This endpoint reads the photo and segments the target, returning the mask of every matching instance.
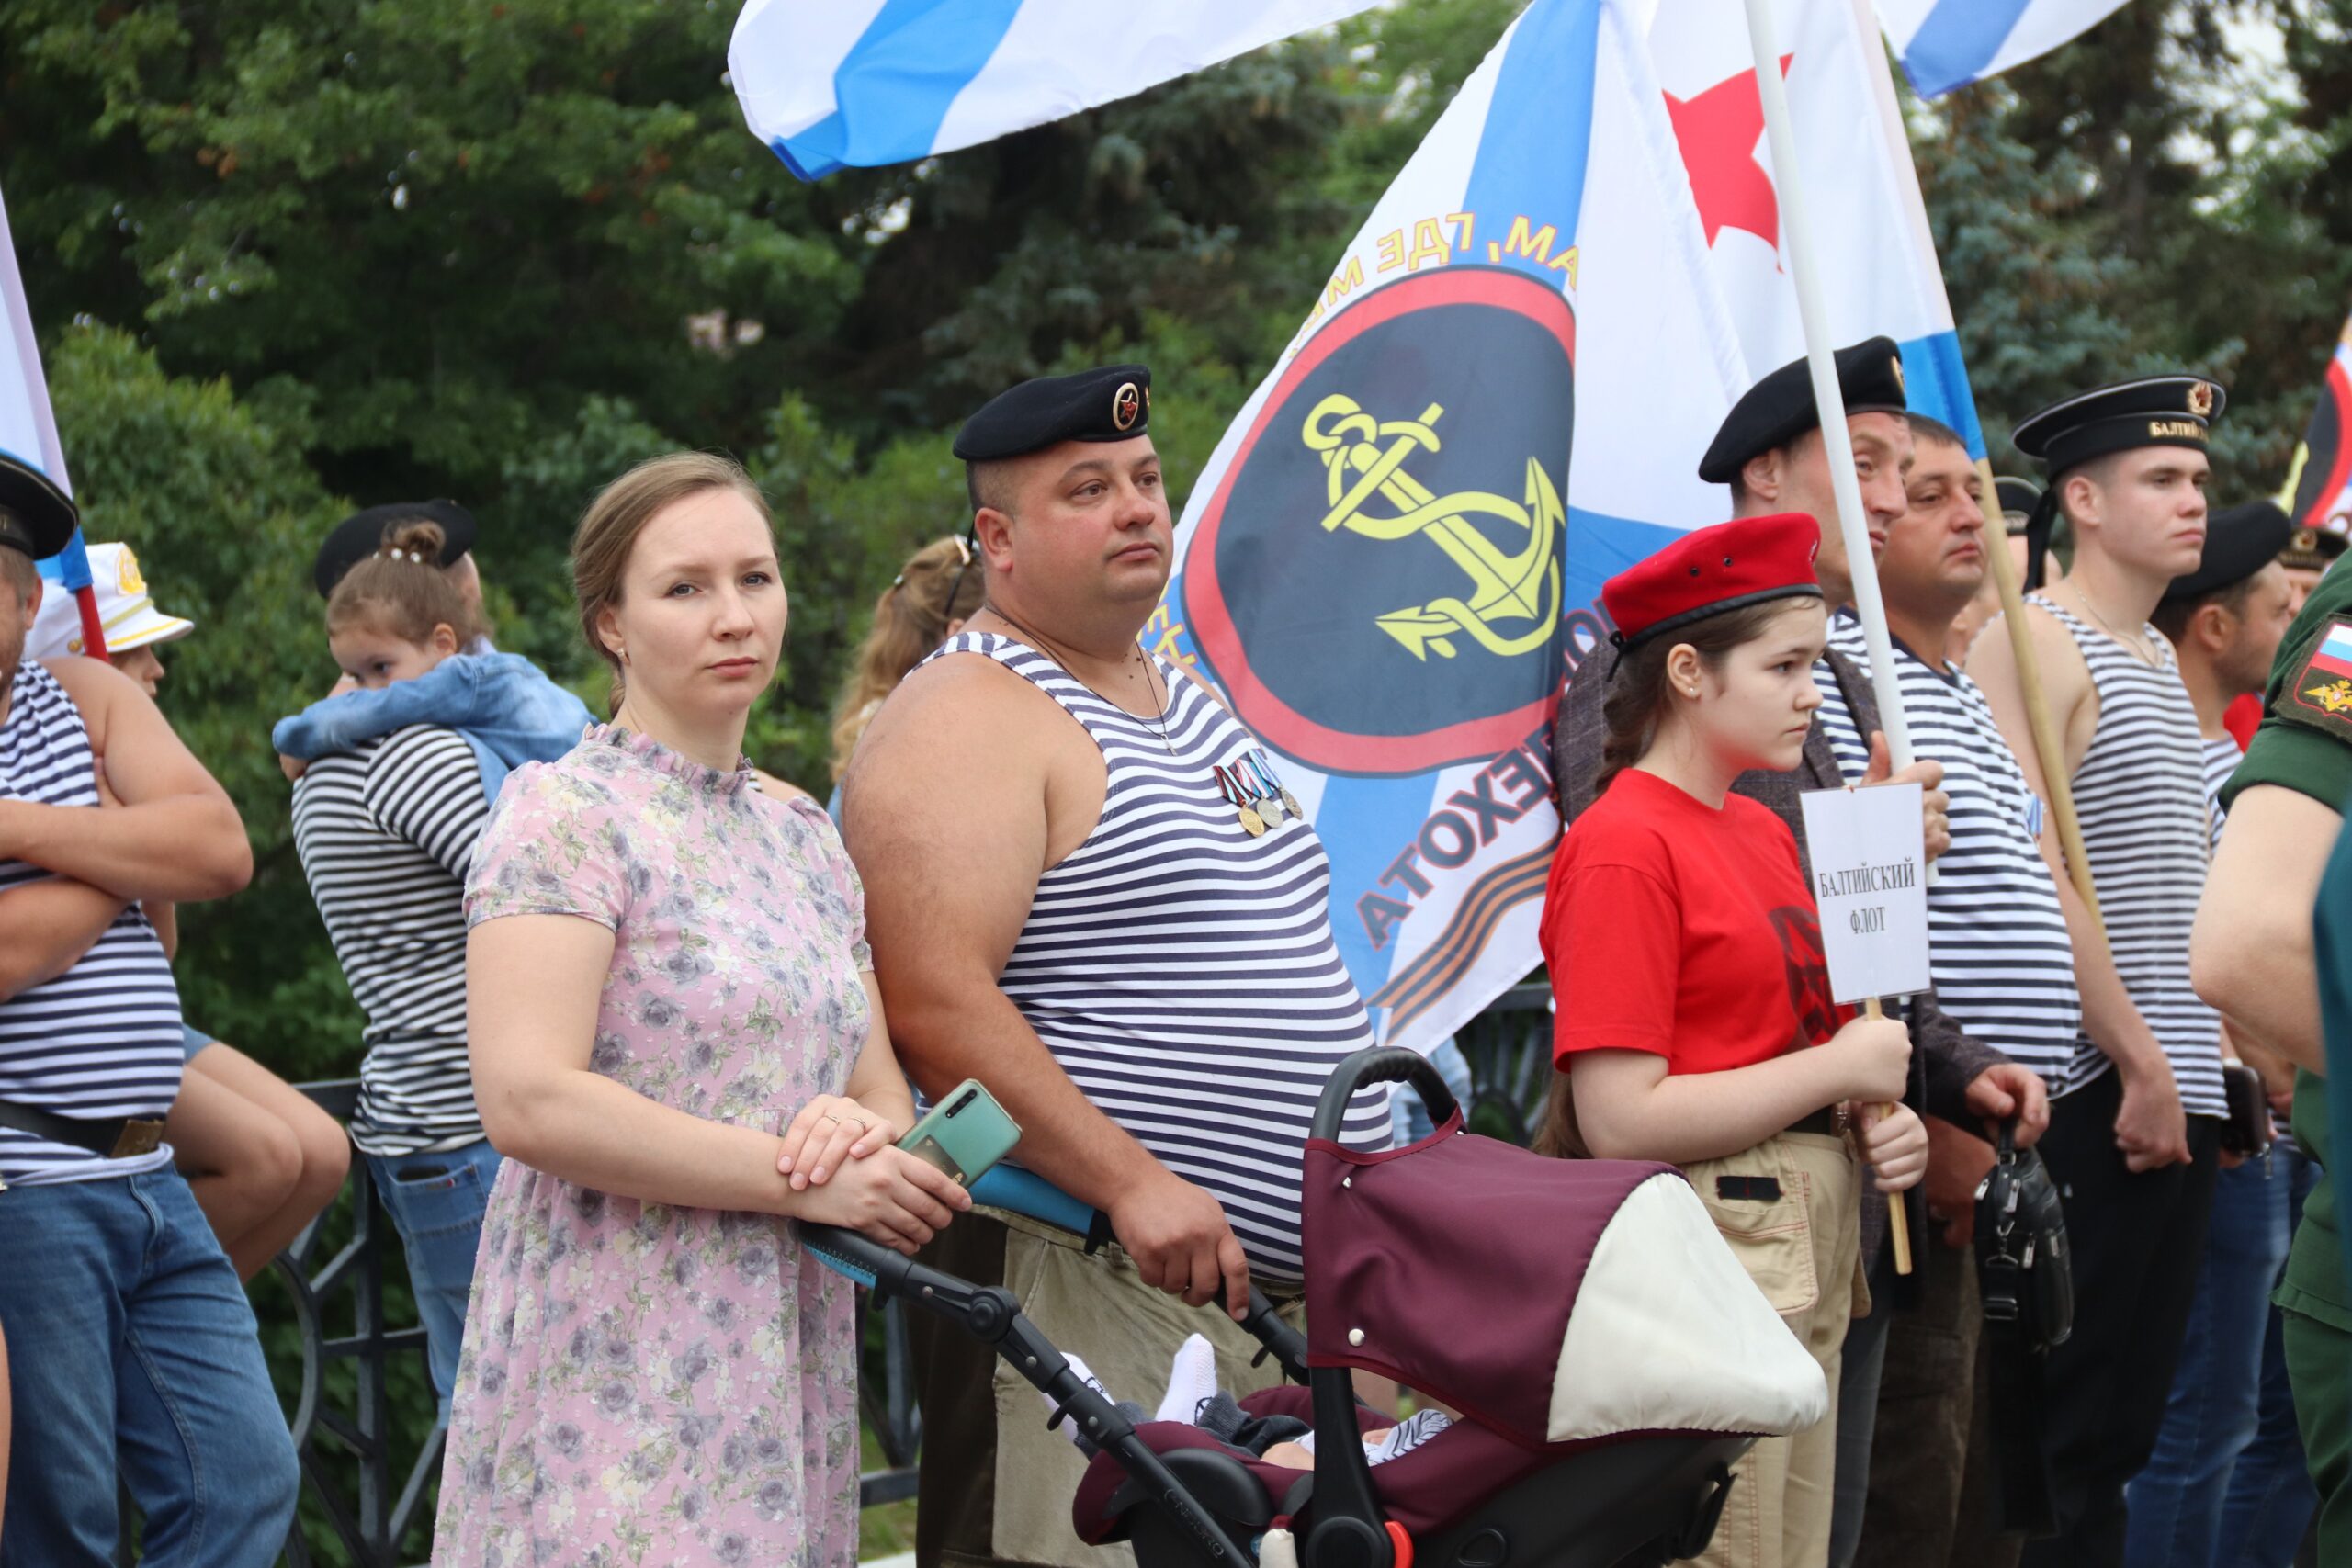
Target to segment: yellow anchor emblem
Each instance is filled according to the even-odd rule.
[[[1327,533],[1343,527],[1364,537],[1391,542],[1421,534],[1440,547],[1472,581],[1468,596],[1445,595],[1375,616],[1377,625],[1419,659],[1456,656],[1455,634],[1467,635],[1494,655],[1511,658],[1546,646],[1558,625],[1563,578],[1555,547],[1565,525],[1565,511],[1553,483],[1537,459],[1527,460],[1524,504],[1487,491],[1464,491],[1438,497],[1406,472],[1403,464],[1419,449],[1435,452],[1441,445],[1434,427],[1445,410],[1431,402],[1416,420],[1377,421],[1347,395],[1334,393],[1315,405],[1301,432],[1304,444],[1319,454],[1326,468],[1329,509],[1320,525]],[[1513,553],[1495,545],[1469,521],[1474,513],[1498,518],[1527,534],[1525,546]],[[1396,511],[1387,517],[1370,516],[1363,510],[1375,492]],[[1497,622],[1532,621],[1527,630],[1506,636]]]

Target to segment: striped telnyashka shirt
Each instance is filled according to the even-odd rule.
[[[2222,1078],[2219,1016],[2197,997],[2189,984],[2189,936],[2211,859],[2205,750],[2193,707],[2168,642],[2151,626],[2142,629],[2161,660],[2155,667],[2143,663],[2120,644],[2042,595],[2031,600],[2052,615],[2073,637],[2086,660],[2098,701],[2098,718],[2090,746],[2073,780],[2074,797],[2112,955],[2127,993],[2167,1055],[2188,1114],[2221,1117],[2227,1113]],[[2086,1036],[2080,1042],[2067,1088],[2088,1082],[2109,1066],[2109,1059]]]
[[[1131,716],[1096,695],[1049,659],[1009,637],[966,632],[932,657],[978,653],[1023,676],[1068,711],[1100,746],[1108,773],[1101,818],[1081,845],[1040,877],[1026,921],[999,983],[1085,1097],[1176,1174],[1217,1198],[1255,1269],[1285,1283],[1300,1278],[1300,1167],[1311,1118],[1325,1081],[1340,1060],[1373,1043],[1364,1009],[1337,950],[1328,916],[1329,861],[1310,824],[1293,817],[1252,839],[1213,773],[1257,749],[1252,738],[1197,681],[1154,659],[1172,700],[1160,723]],[[1386,1086],[1358,1095],[1342,1129],[1348,1145],[1377,1149],[1390,1135]]]
[[[2224,815],[2219,794],[2245,756],[2234,737],[2226,736],[2202,739],[2204,784],[2210,818],[2211,841],[2217,848],[2224,822]]]
[[[0,1099],[81,1120],[164,1117],[177,1096],[184,1065],[179,999],[168,961],[154,931],[137,904],[126,908],[71,969],[0,1002]],[[38,663],[27,660],[17,672],[5,721],[0,721],[0,797],[53,807],[99,808],[92,749],[78,709],[63,687]],[[172,1159],[169,1145],[133,1158],[115,1161],[8,1129],[0,1129],[0,1182],[27,1186],[126,1176],[164,1168]],[[52,874],[26,862],[0,859],[0,897]]]
[[[312,762],[294,790],[295,840],[313,896],[352,994],[367,1017],[359,1100],[350,1127],[354,1143],[365,1153],[390,1156],[463,1146],[483,1136],[469,1077],[466,1029],[464,879],[489,810],[474,753],[459,734],[439,727],[412,726]]]
[[[1893,656],[1915,756],[1942,763],[1951,843],[1928,888],[1931,974],[1939,1003],[1970,1035],[2041,1075],[2054,1095],[2069,1086],[2082,1016],[2070,938],[2052,877],[2036,845],[2039,807],[1976,683],[1961,671],[1939,672],[1898,643]],[[1868,768],[1868,747],[1841,703],[1823,706],[1823,719],[1842,773],[1857,782]],[[1859,623],[1847,617],[1832,628],[1831,642],[1867,670],[1867,649]]]

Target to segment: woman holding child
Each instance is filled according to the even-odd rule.
[[[616,675],[616,716],[558,762],[517,769],[502,795],[468,881],[469,1031],[482,1121],[507,1160],[490,1203],[451,1429],[434,1561],[444,1568],[548,1561],[853,1563],[856,1554],[858,1441],[851,1287],[795,1245],[786,1216],[845,1225],[910,1253],[970,1201],[959,1188],[894,1145],[913,1117],[870,974],[858,879],[821,807],[758,793],[740,751],[748,716],[775,672],[787,616],[771,522],[760,494],[731,461],[681,453],[631,469],[590,504],[572,544],[582,631]]]
[[[1910,1043],[1901,1022],[1852,1017],[1833,1003],[1821,959],[1817,913],[1790,830],[1767,808],[1729,791],[1744,771],[1795,768],[1820,695],[1810,674],[1825,646],[1826,617],[1814,565],[1820,530],[1810,516],[1757,517],[1695,531],[1603,586],[1623,660],[1609,685],[1600,798],[1577,818],[1555,857],[1544,915],[1544,943],[1558,1004],[1553,1104],[1538,1149],[1550,1153],[1669,1161],[1682,1168],[1750,1277],[1825,1370],[1834,1404],[1848,1320],[1868,1307],[1858,1260],[1858,1179],[1868,1164],[1883,1191],[1909,1188],[1925,1173],[1927,1135],[1916,1113],[1897,1104],[1906,1084]],[[1705,1563],[1816,1568],[1827,1559],[1836,1424],[1826,1420],[1792,1438],[1764,1438],[1743,1460]]]

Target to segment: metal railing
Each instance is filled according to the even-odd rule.
[[[276,1260],[276,1275],[291,1294],[300,1343],[299,1382],[290,1424],[302,1471],[309,1523],[333,1536],[355,1568],[401,1568],[404,1542],[426,1520],[442,1458],[443,1432],[401,1431],[388,1385],[398,1359],[411,1357],[421,1377],[426,1339],[422,1326],[389,1327],[387,1278],[405,1271],[395,1232],[375,1194],[365,1159],[351,1164],[348,1209],[339,1203]],[[1523,1145],[1539,1120],[1552,1074],[1549,987],[1527,984],[1511,989],[1463,1029],[1458,1037],[1472,1067],[1474,1089],[1466,1111],[1472,1130]],[[877,1313],[859,1314],[864,1357],[859,1405],[884,1463],[861,1478],[861,1506],[900,1501],[914,1495],[921,1427],[907,1327],[898,1303],[887,1301]],[[347,1122],[356,1097],[356,1080],[300,1086],[323,1110]],[[284,1557],[290,1568],[310,1568],[315,1560],[300,1518]]]

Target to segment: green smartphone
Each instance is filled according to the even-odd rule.
[[[899,1142],[899,1146],[967,1187],[1019,1145],[1021,1131],[978,1079],[967,1079],[936,1103]]]

